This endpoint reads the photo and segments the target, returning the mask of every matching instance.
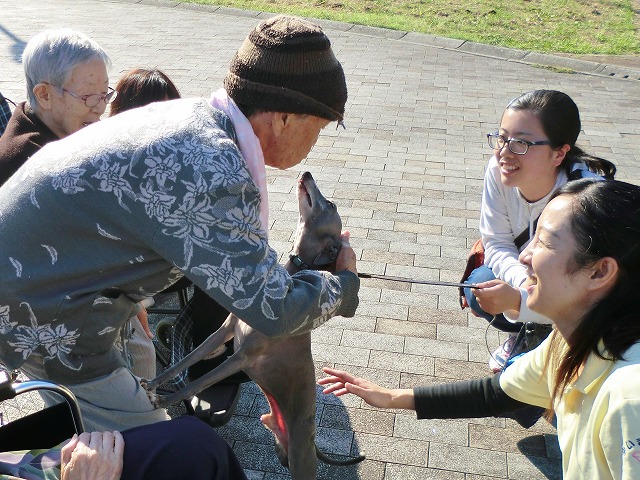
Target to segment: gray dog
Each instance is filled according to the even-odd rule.
[[[253,329],[232,313],[220,328],[186,357],[151,381],[141,381],[156,406],[168,406],[193,395],[233,374],[242,370],[260,387],[270,405],[271,412],[260,417],[263,423],[274,435],[276,440],[276,452],[281,463],[289,469],[293,480],[308,480],[316,477],[317,459],[336,465],[349,465],[364,460],[362,456],[346,461],[338,461],[330,458],[318,450],[315,444],[315,424],[316,390],[314,366],[311,351],[311,338],[309,333],[275,338],[270,338]],[[333,267],[341,246],[340,238],[342,222],[334,203],[326,200],[317,187],[311,174],[306,171],[299,180],[297,194],[300,216],[295,244],[298,263],[309,268],[329,270]],[[225,349],[224,343],[234,338],[234,354],[213,370],[174,394],[163,396],[155,396],[154,389],[198,361],[221,354]]]

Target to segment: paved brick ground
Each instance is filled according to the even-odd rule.
[[[428,279],[457,280],[469,245],[476,239],[483,170],[490,154],[483,135],[496,127],[508,99],[533,88],[555,88],[569,93],[581,108],[584,129],[579,142],[590,151],[613,160],[619,167],[619,178],[640,184],[640,111],[637,105],[640,73],[632,68],[521,52],[432,37],[325,22],[325,28],[346,71],[349,89],[345,131],[327,128],[307,160],[293,171],[270,171],[271,238],[278,251],[287,253],[295,223],[294,179],[306,168],[313,173],[325,194],[336,201],[359,257],[359,270]],[[24,98],[20,55],[27,39],[45,27],[69,26],[86,32],[105,47],[114,61],[113,80],[132,66],[160,66],[174,79],[184,96],[207,96],[220,85],[231,57],[246,34],[265,14],[225,9],[210,9],[171,2],[112,2],[96,0],[2,0],[0,24],[0,91],[17,101]],[[336,399],[319,395],[317,407],[318,439],[323,449],[338,456],[366,452],[367,460],[356,468],[321,468],[319,479],[526,479],[561,478],[559,453],[554,429],[542,421],[528,431],[505,419],[416,421],[412,414],[371,409],[355,398]],[[498,333],[458,308],[455,289],[367,280],[362,283],[361,304],[355,319],[333,319],[313,333],[313,353],[318,366],[337,365],[390,386],[412,386],[487,375],[487,345],[492,349],[500,342]],[[237,413],[220,432],[234,447],[251,479],[271,480],[289,478],[272,453],[272,438],[258,422],[267,405],[255,387],[246,384]],[[587,73],[566,74],[532,66],[528,63],[567,67]]]

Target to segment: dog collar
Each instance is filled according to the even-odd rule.
[[[309,265],[306,264],[298,255],[294,254],[289,254],[289,258],[294,265],[301,270],[310,269]]]

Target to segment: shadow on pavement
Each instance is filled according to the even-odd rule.
[[[322,394],[322,387],[316,385],[317,407],[316,420],[317,426],[317,443],[320,449],[333,458],[341,460],[349,460],[367,453],[361,452],[357,442],[350,422],[349,413],[346,407],[340,399],[331,395]],[[364,477],[361,472],[363,463],[346,466],[327,465],[319,462],[318,479],[329,480],[343,479],[348,480],[356,480]]]
[[[21,63],[22,54],[26,45],[26,42],[13,34],[13,33],[1,24],[0,25],[0,32],[10,39],[12,42],[10,49],[11,54],[11,58],[17,63]]]
[[[555,458],[556,453],[559,457],[559,449],[557,435],[533,435],[522,439],[517,442],[517,446],[520,451],[543,476],[550,480],[562,480],[561,458]],[[552,452],[547,451],[552,449]]]
[[[269,478],[269,480],[283,480],[291,478],[287,469],[281,466],[275,452],[273,435],[261,424],[260,417],[270,411],[267,400],[254,382],[246,382],[241,385],[241,394],[233,416],[227,423],[215,429],[233,448],[249,478]],[[331,458],[342,461],[352,459],[360,454],[349,419],[348,412],[342,401],[331,395],[323,395],[321,386],[316,386],[316,440],[319,448]],[[328,465],[318,460],[317,480],[357,480],[364,477],[359,472],[362,464],[343,466]],[[176,295],[167,295],[156,303],[155,307],[170,309],[179,308]],[[170,314],[149,314],[149,322],[154,332],[159,321],[175,318]],[[171,416],[183,415],[187,411],[175,405],[169,412]],[[164,350],[166,355],[170,354],[157,343],[156,350]],[[163,367],[158,363],[158,369]],[[268,477],[262,477],[265,472]]]
[[[273,435],[260,423],[260,416],[269,412],[269,406],[265,398],[254,382],[243,383],[240,399],[233,418],[225,425],[216,430],[232,446],[248,476],[252,478],[251,473],[267,472],[269,479],[286,479],[291,478],[287,469],[281,466],[275,452]],[[338,404],[329,404],[318,402],[316,412],[316,441],[319,448],[330,457],[337,460],[349,460],[360,453],[351,428],[346,408],[337,400]],[[360,464],[345,466],[328,465],[318,460],[317,480],[356,480],[363,478],[359,473]],[[317,395],[323,395],[318,386]]]

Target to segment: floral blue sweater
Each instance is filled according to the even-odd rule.
[[[166,288],[184,275],[257,330],[271,336],[309,331],[335,315],[352,316],[358,303],[359,282],[355,273],[303,271],[291,277],[277,261],[277,254],[269,245],[259,219],[260,196],[236,144],[233,126],[226,115],[210,107],[204,99],[182,99],[128,111],[88,127],[37,152],[0,190],[0,334],[0,360],[11,368],[18,368],[26,361],[41,362],[50,380],[75,384],[105,375],[124,364],[121,354],[113,347],[121,326],[135,313],[135,303]]]

